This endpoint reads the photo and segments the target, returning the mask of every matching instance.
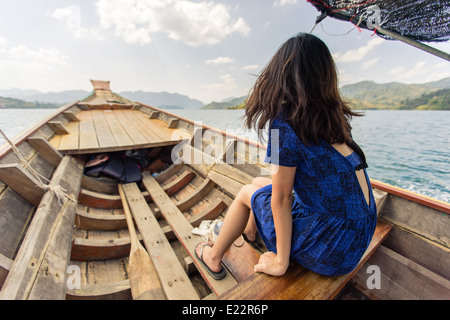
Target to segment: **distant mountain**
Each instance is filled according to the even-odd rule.
[[[175,93],[162,92],[158,93],[152,92],[138,91],[132,92],[128,91],[119,93],[118,94],[128,99],[133,101],[151,105],[155,107],[162,108],[166,107],[172,109],[176,108],[185,109],[198,109],[205,105],[204,103],[196,99],[192,99],[187,96]]]
[[[30,90],[12,89],[10,90],[0,90],[0,96],[18,99],[30,102],[34,102],[37,101],[45,103],[50,103],[59,104],[59,106],[63,105],[76,100],[81,100],[90,95],[90,92],[82,90],[76,90],[57,92],[51,92],[45,93],[34,90]]]
[[[29,102],[18,99],[10,98],[6,98],[0,97],[0,109],[42,109],[53,108],[57,108],[60,106],[56,104],[46,103],[34,102]]]
[[[414,104],[407,104],[412,100],[417,99],[442,89],[450,89],[450,77],[436,81],[420,84],[407,84],[395,82],[380,84],[370,81],[364,81],[353,84],[346,85],[341,88],[341,94],[352,102],[355,109],[415,109],[419,107]],[[432,104],[429,108],[433,108]]]
[[[205,105],[204,103],[198,100],[190,98],[186,96],[174,93],[161,92],[161,93],[139,91],[133,92],[126,92],[118,93],[118,94],[130,100],[147,104],[160,108],[173,109],[198,109]],[[0,90],[0,96],[18,99],[29,102],[37,102],[58,104],[60,106],[76,100],[82,100],[92,93],[88,91],[79,90],[56,92],[43,93],[35,90],[28,90],[12,89],[10,90]]]
[[[351,101],[355,109],[432,109],[449,110],[447,93],[438,90],[450,89],[450,77],[441,80],[420,84],[407,84],[395,82],[380,84],[369,80],[343,86],[341,90],[342,95]],[[244,109],[244,102],[247,96],[227,99],[221,102],[212,102],[206,105],[202,102],[177,93],[137,91],[126,91],[118,94],[130,100],[150,105],[164,109]],[[0,90],[0,97],[7,97],[33,103],[26,108],[34,104],[36,108],[41,108],[48,104],[57,107],[76,100],[82,100],[91,94],[91,92],[80,90],[44,93],[34,90],[22,90],[18,89]],[[11,107],[18,108],[26,104],[8,101]],[[0,108],[4,108],[5,102],[0,102]]]

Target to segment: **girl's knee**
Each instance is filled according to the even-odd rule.
[[[248,185],[243,186],[241,190],[240,189],[240,194],[245,195],[247,195],[254,192],[253,190],[254,190],[255,185],[251,184],[246,184]]]
[[[259,177],[257,177],[253,179],[251,183],[251,184],[256,185],[258,185]]]
[[[237,196],[246,202],[252,197],[253,193],[259,189],[260,188],[252,184],[248,184],[243,187],[242,188]]]
[[[247,207],[251,209],[251,199],[253,195],[253,194],[260,188],[252,184],[247,184],[249,185],[245,185],[240,191],[236,197],[236,201],[237,200],[241,203],[246,205]]]
[[[272,182],[273,181],[269,178],[263,177],[257,177],[252,180],[252,185],[258,186],[260,187],[264,187],[271,184]]]

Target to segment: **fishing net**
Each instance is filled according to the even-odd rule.
[[[323,14],[318,17],[317,23],[329,16],[340,20],[349,21],[361,28],[375,31],[381,37],[387,39],[391,38],[378,32],[376,28],[381,27],[388,30],[396,32],[411,39],[424,42],[438,42],[450,40],[450,0],[307,0]]]

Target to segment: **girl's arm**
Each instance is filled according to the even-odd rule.
[[[270,252],[262,255],[259,262],[255,267],[255,272],[262,272],[279,277],[285,273],[289,265],[291,245],[292,235],[292,193],[296,169],[295,167],[286,167],[273,165],[272,184],[272,199],[271,203],[275,227],[277,247],[277,254]]]

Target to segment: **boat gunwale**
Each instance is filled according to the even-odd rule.
[[[391,185],[375,180],[371,180],[371,184],[373,188],[383,191],[403,199],[408,200],[413,202],[439,211],[443,213],[450,215],[450,204],[433,198],[429,197],[398,187]]]
[[[267,149],[267,146],[264,145],[256,141],[236,135],[234,135],[222,130],[202,123],[201,127],[205,129],[214,131],[228,137],[262,149]],[[136,104],[145,107],[152,109],[155,111],[163,113],[170,116],[197,126],[200,124],[190,119],[186,118],[180,116],[166,111],[146,104],[140,102],[136,102]]]
[[[17,146],[21,144],[43,127],[50,121],[69,109],[76,106],[81,100],[78,100],[67,104],[57,109],[52,113],[43,118],[37,122],[30,128],[27,129],[20,133],[16,136],[9,140],[15,145],[13,146]],[[0,160],[7,156],[12,150],[12,148],[6,141],[5,144],[0,147]]]

